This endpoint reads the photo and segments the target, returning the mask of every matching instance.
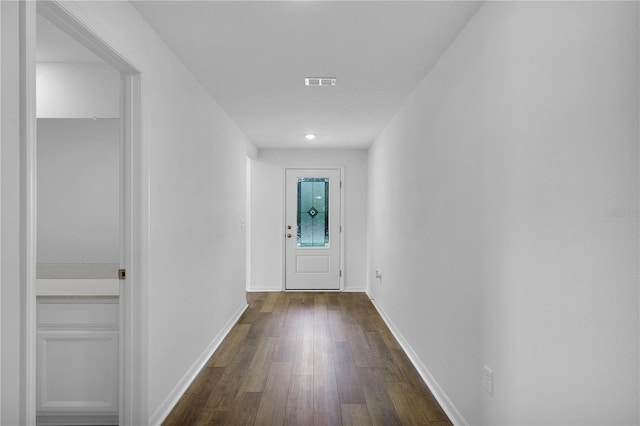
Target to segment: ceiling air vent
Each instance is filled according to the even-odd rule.
[[[305,85],[308,86],[335,86],[336,84],[336,78],[324,77],[307,77],[309,78],[305,78]]]

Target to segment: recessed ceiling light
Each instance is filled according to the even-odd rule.
[[[336,84],[336,78],[330,77],[308,77],[306,78],[305,79],[305,85],[308,86],[316,86],[314,87],[323,86],[335,86]]]
[[[307,134],[306,133],[305,138],[310,141],[315,139],[316,137],[316,135],[312,134]]]

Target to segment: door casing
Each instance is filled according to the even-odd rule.
[[[58,0],[42,0],[38,2],[20,1],[20,70],[21,161],[23,168],[21,179],[22,215],[24,220],[21,235],[23,246],[22,278],[25,295],[23,299],[24,369],[23,419],[26,425],[36,425],[36,194],[36,139],[37,135],[35,66],[36,38],[36,14],[40,13],[121,73],[121,192],[121,266],[128,270],[127,278],[120,281],[119,394],[119,425],[145,424],[147,419],[146,356],[146,306],[148,251],[148,155],[145,141],[142,137],[142,74],[132,61],[120,52],[127,52],[123,45],[96,22],[77,3]]]

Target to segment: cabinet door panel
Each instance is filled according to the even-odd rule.
[[[38,364],[37,368],[38,412],[98,412],[102,413],[117,412],[118,396],[118,331],[82,330],[67,331],[47,330],[38,332]]]
[[[87,328],[89,327],[118,328],[118,321],[119,305],[110,301],[107,303],[66,303],[41,301],[38,305],[38,327],[43,328]]]

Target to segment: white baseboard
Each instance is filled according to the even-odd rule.
[[[246,289],[247,292],[278,292],[285,291],[282,287],[268,286],[252,286]],[[347,287],[342,291],[347,292],[361,292],[366,293],[367,290],[366,287],[358,288]],[[298,291],[310,291],[314,292],[319,290],[295,290]]]
[[[279,292],[283,291],[283,290],[282,286],[265,286],[253,285],[249,287],[248,287],[246,291],[249,292]]]
[[[160,425],[170,413],[184,393],[224,339],[248,307],[248,305],[245,301],[229,320],[211,342],[205,350],[188,370],[182,378],[151,416],[150,421],[150,425]]]
[[[434,396],[451,421],[456,426],[466,426],[468,424],[462,415],[437,382],[411,346],[380,305],[369,295],[371,301],[394,336]]]

